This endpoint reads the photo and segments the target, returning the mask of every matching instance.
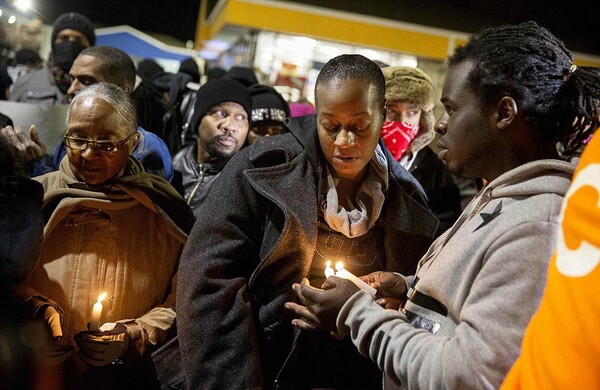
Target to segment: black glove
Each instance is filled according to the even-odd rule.
[[[86,331],[77,333],[74,338],[80,350],[78,354],[82,361],[90,365],[97,366],[105,366],[110,364],[125,354],[129,345],[129,335],[127,331],[127,327],[123,324],[117,323],[113,329],[109,331],[103,332]]]

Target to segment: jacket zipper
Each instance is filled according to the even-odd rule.
[[[200,186],[201,183],[205,173],[204,168],[202,164],[197,164],[197,167],[199,171],[198,174],[196,183],[194,187],[188,196],[185,202],[189,205],[195,194]]]

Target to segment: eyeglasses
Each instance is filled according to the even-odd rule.
[[[77,151],[83,151],[90,147],[95,151],[102,153],[107,153],[111,154],[117,152],[120,146],[124,145],[133,136],[138,132],[134,132],[121,141],[96,141],[69,136],[64,136],[64,141],[66,146],[71,149]]]

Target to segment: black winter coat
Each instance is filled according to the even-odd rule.
[[[294,299],[291,283],[301,281],[308,273],[316,246],[319,208],[319,181],[326,162],[318,141],[315,115],[290,119],[286,124],[289,133],[272,137],[264,137],[251,146],[238,152],[226,166],[203,204],[181,259],[177,291],[177,328],[187,386],[193,389],[248,389],[271,388],[271,382],[289,349],[291,338],[287,338],[291,316],[283,306],[284,302]],[[384,238],[387,270],[410,274],[434,237],[438,223],[427,207],[421,185],[385,151],[389,161],[390,183],[382,214],[386,220]]]

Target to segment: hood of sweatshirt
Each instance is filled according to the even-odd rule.
[[[472,210],[470,214],[474,214],[483,208],[486,204],[494,199],[512,197],[526,197],[538,194],[556,194],[562,197],[565,196],[571,184],[571,180],[579,159],[580,158],[574,158],[569,161],[565,161],[554,159],[550,159],[538,160],[527,163],[506,172],[491,182],[481,190],[479,195],[475,197],[467,208]]]

